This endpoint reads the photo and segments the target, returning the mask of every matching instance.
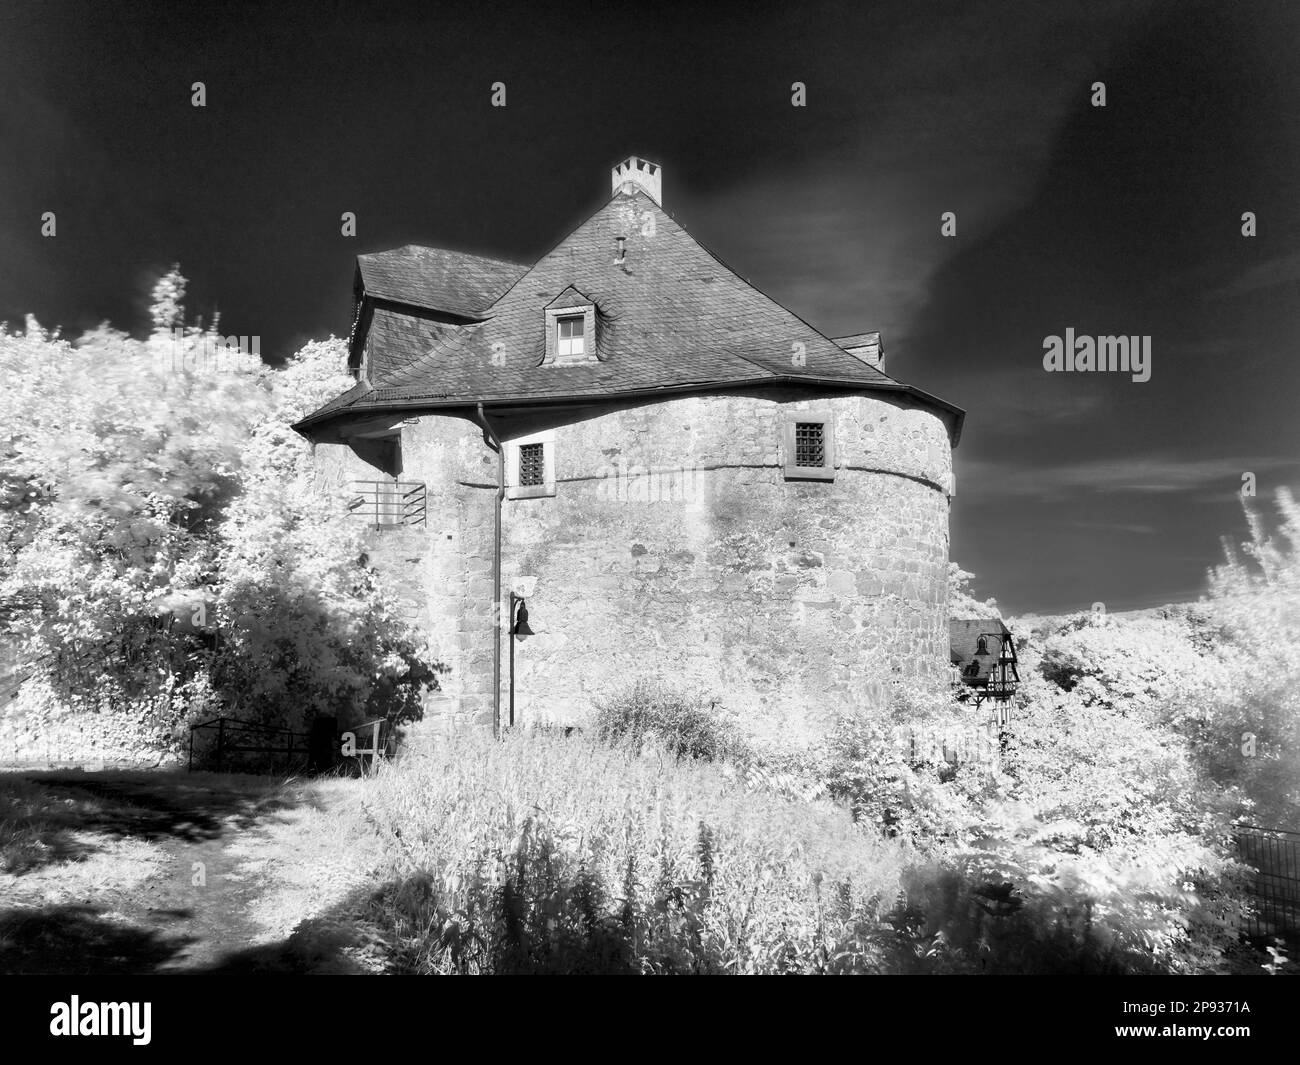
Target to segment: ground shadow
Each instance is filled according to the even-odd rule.
[[[168,936],[164,931],[136,926],[106,917],[104,908],[84,905],[66,905],[29,909],[0,910],[0,975],[39,975],[144,974],[153,972],[180,953],[191,942],[187,936]]]
[[[229,946],[249,943],[256,930],[248,912],[259,887],[257,879],[233,874],[240,858],[226,849],[259,824],[296,807],[322,808],[322,798],[309,782],[200,773],[121,771],[90,773],[64,771],[0,775],[0,867],[17,890],[9,907],[0,911],[0,973],[169,973],[207,971],[224,957]],[[123,851],[120,882],[100,884],[96,866],[82,864],[97,855],[116,854],[120,840],[150,845]],[[267,952],[269,962],[242,970],[296,971]]]
[[[150,842],[173,841],[195,843],[218,839],[227,832],[242,830],[272,812],[312,800],[286,792],[283,780],[272,778],[218,776],[180,771],[24,772],[0,775],[0,856],[0,870],[22,874],[46,865],[83,859],[98,849],[88,837],[95,834],[113,838],[129,838]]]

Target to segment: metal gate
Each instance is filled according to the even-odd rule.
[[[1243,930],[1246,935],[1254,937],[1273,936],[1293,937],[1300,934],[1300,832],[1285,829],[1238,825],[1236,831],[1238,853],[1241,860],[1255,870],[1250,880],[1255,912]]]
[[[188,769],[194,769],[196,752],[195,745],[196,737],[206,739],[208,749],[199,752],[202,759],[215,771],[266,771],[265,767],[280,767],[286,772],[300,768],[309,754],[309,734],[282,728],[243,721],[230,717],[219,717],[194,725],[190,730]]]

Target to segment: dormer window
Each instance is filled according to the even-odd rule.
[[[575,356],[580,356],[585,353],[584,342],[584,317],[580,315],[571,315],[557,318],[557,358],[569,358]]]
[[[540,365],[567,366],[600,362],[597,310],[594,301],[573,286],[568,286],[545,307],[545,324],[546,330],[545,351]]]

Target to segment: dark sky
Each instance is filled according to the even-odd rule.
[[[665,208],[731,266],[828,335],[881,329],[890,372],[968,409],[966,435],[957,451],[952,558],[979,575],[978,590],[1014,612],[1084,609],[1099,599],[1114,611],[1195,598],[1225,536],[1242,538],[1241,473],[1256,474],[1261,505],[1281,486],[1300,487],[1300,299],[1300,4],[1281,2],[902,3],[875,4],[532,4],[400,5],[7,4],[0,12],[0,318],[20,323],[27,311],[72,335],[104,319],[143,336],[151,280],[174,260],[190,279],[190,314],[222,311],[223,332],[261,335],[263,354],[281,358],[306,339],[347,331],[354,255],[410,242],[532,261],[607,200],[609,166],[632,153],[663,164]],[[1080,335],[1150,335],[1152,380],[1111,373],[1045,373],[1042,341],[1071,327]],[[58,237],[40,237],[41,212],[57,212]],[[358,214],[357,238],[340,235],[341,212]],[[808,107],[791,107],[791,82],[806,82]],[[206,82],[207,108],[190,106],[192,82]],[[1106,82],[1107,107],[1090,106],[1092,82]],[[1258,237],[1241,236],[1241,213],[1257,214]],[[940,236],[942,212],[956,212],[957,236]],[[494,81],[506,83],[507,107],[489,106]]]

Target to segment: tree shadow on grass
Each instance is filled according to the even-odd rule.
[[[438,915],[439,892],[434,879],[423,873],[354,889],[328,910],[299,924],[288,938],[279,943],[232,953],[204,971],[214,973],[376,974],[411,975],[431,972],[430,955],[439,956],[438,971],[506,974],[597,975],[636,974],[642,971],[626,934],[614,917],[590,923],[576,918],[557,934],[536,919],[544,906],[518,924],[511,919],[515,907],[506,892],[486,917],[489,924],[474,935],[462,937],[454,950],[442,942],[437,930],[444,923]]]
[[[0,775],[0,871],[22,874],[52,864],[83,859],[98,850],[92,838],[96,835],[158,843],[169,840],[192,843],[214,840],[229,832],[246,828],[271,812],[313,801],[305,789],[293,795],[275,778],[229,777],[173,771],[144,772],[110,771],[92,774],[61,772],[26,772]]]
[[[191,941],[188,937],[170,937],[161,932],[106,918],[102,907],[82,905],[66,905],[31,909],[0,910],[0,974],[114,975],[151,973],[180,953]]]
[[[29,873],[36,903],[0,909],[0,973],[311,972],[311,966],[278,947],[239,950],[228,964],[226,946],[249,942],[249,890],[243,877],[218,876],[203,894],[203,904],[192,909],[184,899],[194,896],[189,880],[191,862],[222,862],[226,841],[285,810],[303,806],[322,808],[325,800],[313,783],[272,778],[161,771],[112,771],[100,773],[36,772],[0,775],[0,872],[21,889]],[[150,844],[153,854],[172,861],[171,872],[159,875],[142,868],[148,879],[132,886],[131,876],[103,891],[83,862],[99,854],[115,853],[119,840]],[[137,861],[133,850],[122,860]]]

